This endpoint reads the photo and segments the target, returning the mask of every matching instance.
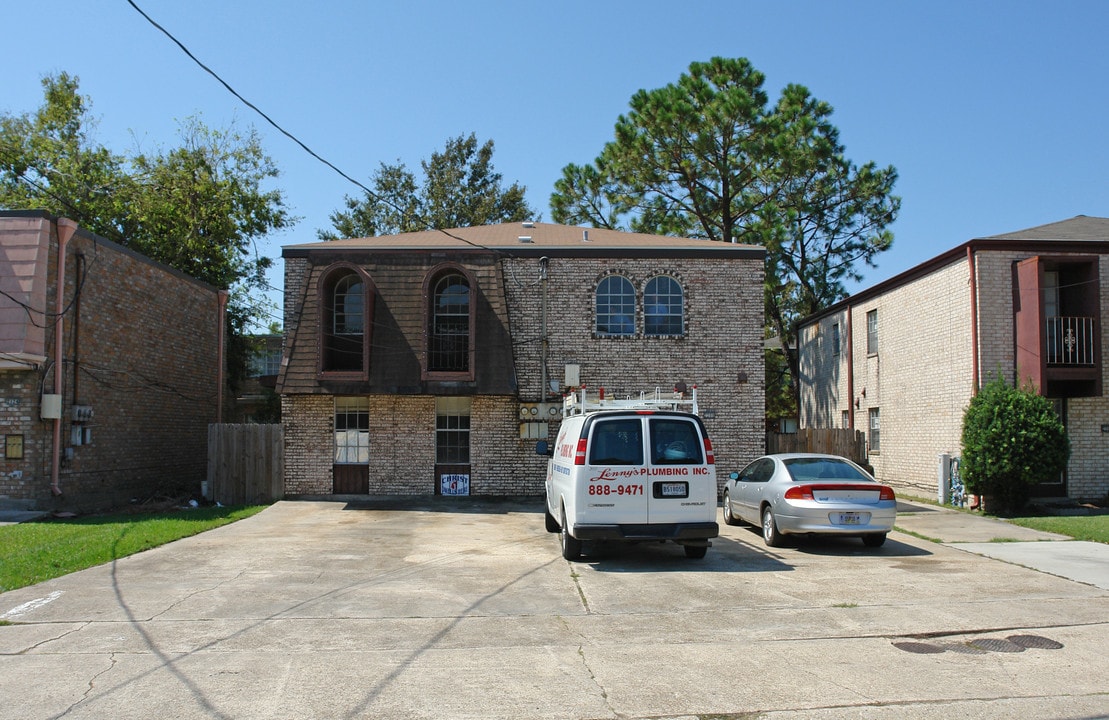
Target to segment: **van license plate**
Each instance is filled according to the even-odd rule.
[[[659,496],[666,498],[683,498],[688,497],[688,482],[664,482],[658,484],[660,493]]]

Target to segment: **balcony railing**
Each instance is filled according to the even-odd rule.
[[[1049,317],[1046,321],[1046,348],[1048,365],[1091,366],[1095,364],[1095,326],[1093,317]]]

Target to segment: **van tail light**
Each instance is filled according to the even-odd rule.
[[[587,444],[587,440],[584,438],[579,438],[575,453],[574,464],[580,466],[585,465]]]
[[[783,498],[791,500],[812,500],[814,499],[812,487],[807,485],[801,485],[799,486],[792,486],[785,492]]]
[[[710,440],[706,437],[704,440],[704,448],[706,459],[706,463],[711,465],[715,464],[714,454]]]
[[[880,501],[895,501],[896,499],[895,492],[891,487],[887,486],[882,486],[880,490]]]

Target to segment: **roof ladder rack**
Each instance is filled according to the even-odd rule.
[[[600,387],[596,396],[590,397],[587,392],[587,388],[583,385],[576,391],[572,392],[564,398],[562,416],[566,417],[604,410],[624,409],[637,410],[672,410],[685,411],[699,414],[696,385],[692,386],[692,392],[688,398],[686,393],[676,389],[665,394],[660,387],[656,387],[653,392],[642,391],[637,398],[629,397],[621,398],[606,398],[604,388]]]

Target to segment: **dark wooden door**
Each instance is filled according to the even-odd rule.
[[[368,465],[358,464],[335,464],[333,468],[333,494],[339,495],[350,494],[368,494],[369,490],[368,471]]]

